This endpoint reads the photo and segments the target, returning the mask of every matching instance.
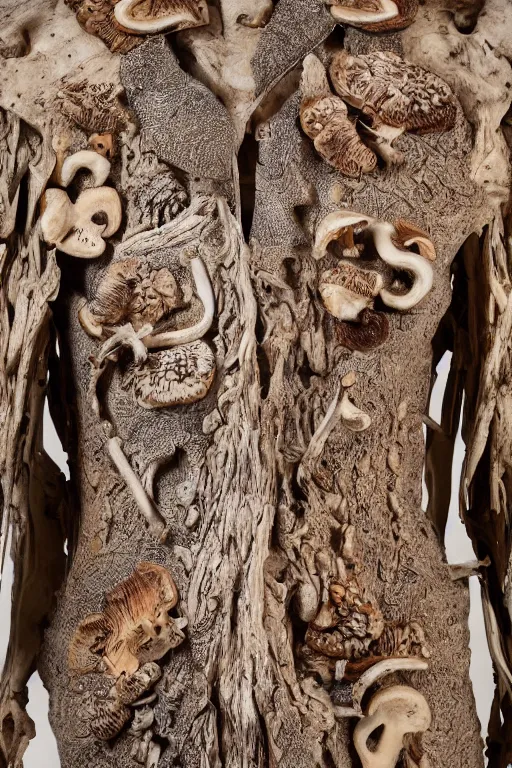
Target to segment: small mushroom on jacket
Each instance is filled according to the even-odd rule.
[[[363,768],[395,768],[404,745],[405,734],[425,732],[430,726],[431,716],[429,705],[422,694],[408,686],[396,685],[379,691],[373,696],[369,704],[367,717],[362,718],[357,724],[354,731],[354,745],[360,758]],[[384,726],[378,738],[378,742],[374,750],[369,749],[367,743],[371,734],[382,726]]]
[[[327,4],[330,8],[331,14],[337,23],[356,27],[371,32],[380,32],[401,30],[410,25],[415,18],[418,8],[418,0],[349,0],[344,3],[337,0],[327,0]]]
[[[119,27],[127,33],[140,35],[176,31],[205,25],[209,23],[209,15],[206,0],[119,0],[114,7],[114,16]]]
[[[319,289],[323,304],[330,314],[341,320],[356,321],[362,310],[373,307],[374,300],[383,286],[383,277],[375,270],[363,269],[347,262],[340,262],[337,267],[326,271],[320,276]]]
[[[343,50],[336,53],[330,65],[330,74],[335,90],[343,100],[363,113],[371,123],[365,130],[365,138],[371,147],[388,162],[398,162],[402,157],[391,145],[394,140],[405,131],[414,131],[419,133],[444,132],[454,127],[456,115],[456,101],[451,89],[441,78],[429,71],[406,61],[391,51],[377,51],[355,56]]]
[[[304,59],[301,83],[302,102],[300,108],[300,121],[304,133],[313,140],[316,151],[329,164],[346,175],[352,177],[357,177],[362,172],[370,172],[376,167],[376,156],[361,140],[353,123],[349,120],[347,108],[342,99],[332,94],[329,86],[325,69],[319,59],[314,54],[310,54]]]
[[[42,236],[46,244],[53,245],[66,254],[86,259],[95,258],[102,255],[106,247],[105,238],[112,236],[118,229],[121,223],[122,213],[119,195],[113,188],[107,187],[89,188],[80,193],[74,205],[65,191],[58,189],[48,189],[44,194],[42,200],[43,213],[40,220]],[[93,220],[101,213],[107,221],[97,223]]]

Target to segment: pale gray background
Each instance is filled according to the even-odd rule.
[[[478,716],[485,736],[493,694],[492,666],[487,645],[482,612],[479,583],[476,577],[471,577],[470,582],[471,608],[469,623],[471,638],[470,646],[472,651],[470,673],[475,693]],[[30,699],[27,711],[36,723],[37,735],[30,745],[25,758],[25,768],[59,768],[59,761],[55,740],[48,723],[48,696],[37,674],[29,682]],[[474,558],[472,546],[458,514],[458,485],[464,454],[464,447],[459,431],[455,452],[452,501],[446,535],[447,558],[450,563],[463,562]],[[12,565],[8,562],[0,594],[0,667],[3,663],[9,634],[10,597],[12,580]],[[66,458],[48,413],[45,410],[44,422],[45,449],[69,478]],[[442,395],[445,387],[451,353],[447,353],[438,367],[438,377],[433,392],[430,415],[435,421],[440,422]],[[423,508],[426,508],[427,492],[424,486]]]

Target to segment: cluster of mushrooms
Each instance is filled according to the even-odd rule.
[[[407,62],[393,52],[379,51],[357,56],[351,55],[344,49],[335,53],[329,67],[329,75],[336,94],[332,92],[325,67],[315,54],[310,54],[304,59],[301,86],[300,122],[304,133],[313,140],[315,149],[322,159],[345,175],[351,177],[374,171],[377,165],[377,155],[381,156],[386,164],[400,164],[405,157],[391,145],[402,133],[412,131],[418,133],[446,132],[454,127],[456,116],[456,101],[451,89],[442,79],[427,70]]]
[[[153,715],[151,705],[157,698],[153,688],[162,676],[162,669],[159,663],[169,651],[178,647],[185,639],[184,631],[188,620],[180,615],[173,616],[178,604],[178,591],[172,576],[164,567],[148,562],[140,562],[132,574],[106,594],[103,612],[90,614],[80,623],[71,640],[68,657],[68,664],[71,675],[76,678],[95,672],[106,674],[113,684],[105,697],[95,696],[91,704],[90,732],[97,738],[104,741],[114,739],[132,720],[132,732],[140,738],[145,751],[144,762],[148,765],[157,765],[160,748],[152,739]]]
[[[144,408],[158,408],[191,404],[204,398],[212,386],[216,370],[215,354],[202,338],[211,327],[215,313],[215,297],[208,272],[196,248],[184,248],[181,258],[182,263],[191,273],[194,289],[184,289],[168,267],[154,268],[144,260],[137,258],[113,260],[100,277],[90,301],[84,301],[79,311],[80,323],[89,336],[103,343],[98,353],[93,359],[93,409],[99,417],[101,408],[95,394],[99,379],[110,363],[115,363],[124,347],[131,350],[133,363],[125,375],[125,386],[132,386],[135,401]],[[106,251],[106,237],[111,237],[121,226],[122,212],[120,198],[115,188],[104,185],[110,173],[111,163],[101,152],[84,149],[59,160],[54,175],[56,186],[46,189],[42,200],[40,224],[41,236],[47,245],[80,259],[96,259]],[[166,526],[153,501],[151,488],[145,488],[123,453],[120,439],[109,432],[108,448],[111,458],[130,489],[151,530],[159,537],[166,535]],[[197,322],[187,327],[168,330],[166,326],[172,315],[190,304],[194,292],[203,310]],[[87,171],[91,186],[80,190],[73,204],[67,190],[80,171]]]
[[[317,227],[313,250],[314,259],[322,260],[329,254],[328,249],[331,243],[335,243],[339,259],[335,267],[323,271],[319,278],[319,292],[326,310],[339,321],[336,327],[337,336],[341,344],[351,350],[368,351],[381,345],[388,337],[389,323],[385,313],[374,309],[377,298],[384,307],[400,311],[408,311],[417,305],[429,292],[433,283],[432,263],[436,257],[434,246],[426,233],[415,225],[400,219],[395,224],[353,211],[341,210],[325,216]],[[395,277],[396,273],[406,273],[410,284],[405,291]],[[373,256],[370,262],[360,258],[368,249]]]

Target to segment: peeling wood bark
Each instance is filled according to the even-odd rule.
[[[148,768],[348,766],[482,766],[482,747],[469,678],[467,566],[453,581],[442,542],[448,512],[453,445],[461,410],[467,451],[460,509],[474,543],[497,682],[488,746],[490,766],[504,768],[512,758],[507,726],[511,705],[509,465],[510,189],[511,20],[505,0],[379,3],[369,23],[366,5],[228,0],[209,6],[195,0],[137,2],[6,2],[0,45],[0,410],[5,437],[0,448],[3,550],[10,538],[15,567],[11,640],[0,691],[0,766],[19,767],[34,729],[24,710],[26,683],[37,665],[50,692],[51,716],[63,768],[144,765]],[[427,421],[426,474],[430,495],[427,517],[421,510],[421,479],[425,453],[422,432],[434,367],[448,348],[454,352],[440,426]],[[46,391],[69,460],[72,479],[67,487],[42,447],[42,410]],[[361,736],[379,719],[393,736],[369,753]],[[376,159],[368,167],[352,158],[348,135]],[[434,118],[441,102],[449,117]]]

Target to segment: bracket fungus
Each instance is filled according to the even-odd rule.
[[[340,3],[336,0],[327,0],[331,14],[337,23],[357,27],[371,32],[394,31],[403,29],[411,24],[415,17],[418,9],[418,0],[349,0],[345,3]]]
[[[396,685],[379,691],[371,698],[367,715],[358,722],[354,731],[354,744],[362,764],[362,768],[395,768],[401,752],[404,747],[404,735],[424,732],[430,727],[431,715],[429,706],[423,695],[411,687]],[[377,744],[371,751],[368,746],[368,739],[378,729],[382,729],[377,739]]]
[[[371,235],[375,249],[381,260],[396,270],[408,273],[413,284],[405,293],[396,293],[388,289],[385,282],[378,290],[378,294],[385,305],[396,310],[407,311],[417,305],[429,292],[433,283],[433,271],[431,262],[435,257],[435,249],[428,237],[418,228],[401,220],[397,228],[388,222],[355,212],[342,210],[328,215],[321,221],[317,229],[313,249],[313,256],[317,259],[324,257],[331,242],[336,240],[350,228],[357,227],[359,232],[363,230]],[[417,246],[420,253],[404,249],[395,244],[403,245],[404,239],[408,244]],[[349,314],[351,310],[347,309],[344,314]],[[427,256],[421,255],[421,251]]]
[[[75,203],[71,202],[65,191],[58,189],[47,189],[43,196],[43,213],[41,217],[41,230],[44,241],[49,245],[53,245],[66,254],[87,259],[95,258],[102,255],[106,247],[105,238],[112,236],[118,229],[121,223],[122,213],[120,199],[117,191],[109,187],[98,187],[84,190],[80,193]],[[107,222],[97,223],[93,220],[102,213]]]
[[[209,23],[209,14],[206,0],[119,0],[114,7],[114,14],[116,22],[123,31],[140,35],[182,30],[205,25]]]
[[[400,162],[403,158],[391,145],[394,140],[405,131],[414,131],[418,133],[445,132],[453,128],[456,117],[456,100],[449,86],[438,76],[423,68],[405,61],[395,53],[388,51],[376,51],[356,57],[343,50],[336,53],[330,65],[330,75],[335,90],[343,100],[363,113],[372,124],[366,128],[365,137],[370,145],[387,163]]]
[[[215,357],[209,346],[200,340],[148,355],[146,361],[139,366],[133,368],[131,375],[134,381],[134,394],[139,405],[146,408],[159,408],[193,403],[205,397],[211,386],[216,372]]]
[[[187,623],[185,618],[171,618],[170,613],[178,604],[178,590],[170,574],[164,567],[153,563],[141,562],[130,576],[105,595],[105,608],[101,613],[91,614],[81,622],[71,641],[68,658],[70,671],[74,674],[83,674],[103,668],[109,674],[117,678],[123,675],[132,675],[145,663],[159,660],[170,650],[181,644],[185,638],[183,630]]]
[[[313,140],[316,151],[329,164],[346,175],[352,177],[357,177],[362,172],[371,172],[377,163],[375,153],[365,145],[360,138],[354,125],[348,117],[348,110],[343,100],[331,93],[324,66],[314,54],[310,54],[304,59],[301,86],[302,101],[300,108],[300,122],[304,133]]]

